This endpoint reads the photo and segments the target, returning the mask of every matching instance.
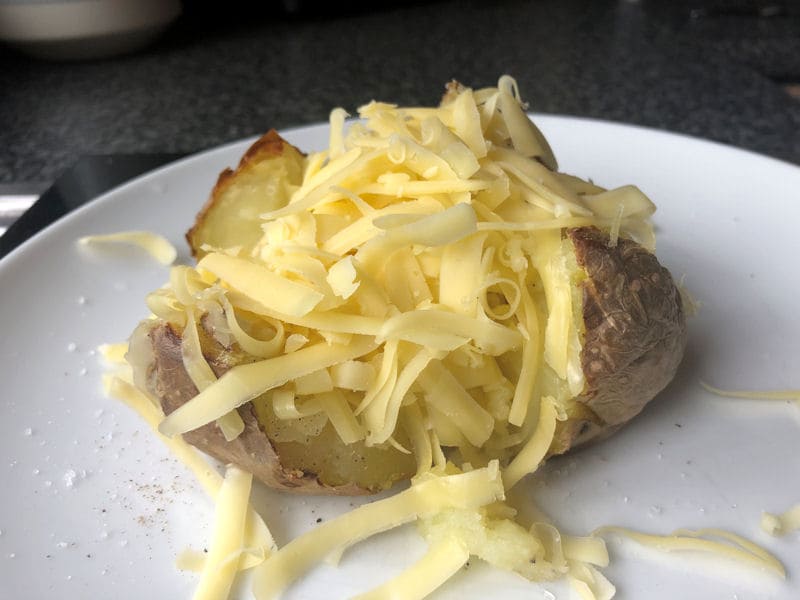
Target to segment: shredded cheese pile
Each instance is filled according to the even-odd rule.
[[[452,86],[440,108],[403,108],[375,101],[358,109],[361,121],[346,128],[342,109],[331,112],[329,149],[306,157],[302,183],[287,194],[285,204],[261,216],[263,237],[253,246],[207,247],[196,267],[173,267],[169,286],[150,295],[147,303],[155,315],[184,329],[184,361],[201,394],[168,416],[158,428],[167,436],[184,433],[216,420],[229,440],[243,428],[234,409],[269,392],[276,414],[287,420],[318,413],[332,423],[345,443],[362,440],[369,446],[391,445],[416,455],[420,474],[430,470],[443,448],[457,448],[474,465],[487,465],[490,459],[515,460],[506,478],[514,482],[537,467],[550,445],[555,423],[535,438],[540,412],[565,420],[571,399],[585,386],[580,364],[579,271],[560,233],[564,227],[594,225],[652,246],[652,203],[633,185],[609,191],[554,170],[557,165],[544,137],[526,115],[513,78],[503,77],[496,88],[474,90]],[[201,355],[196,332],[201,319],[216,317],[213,327],[260,361],[235,367],[216,380]]]
[[[342,108],[331,112],[329,148],[306,157],[300,186],[283,186],[286,201],[261,217],[262,238],[251,246],[207,247],[197,265],[172,267],[168,284],[146,298],[152,314],[183,330],[181,348],[185,368],[200,393],[163,419],[154,403],[122,377],[108,380],[109,391],[134,406],[196,474],[218,503],[210,555],[182,554],[180,566],[202,572],[196,598],[225,598],[237,572],[253,568],[256,599],[273,599],[317,562],[337,558],[348,546],[384,530],[415,521],[430,548],[426,556],[408,570],[359,598],[424,598],[474,556],[538,582],[566,577],[585,600],[608,600],[616,591],[599,570],[609,563],[603,539],[565,536],[546,520],[522,528],[504,493],[540,465],[585,383],[580,363],[579,272],[561,229],[592,224],[609,232],[613,244],[622,235],[653,248],[652,203],[633,185],[609,190],[560,172],[546,139],[527,116],[514,80],[504,75],[495,87],[477,90],[452,85],[439,108],[415,108],[372,102],[358,109],[360,121],[347,125]],[[292,424],[313,416],[330,423],[343,443],[395,448],[416,458],[417,472],[409,489],[330,521],[278,549],[249,502],[251,476],[230,465],[220,479],[179,436],[214,421],[230,441],[245,429],[236,408],[265,394],[278,418]],[[217,377],[201,351],[200,336],[210,331],[224,347],[235,344],[253,359]],[[107,356],[118,357],[120,348],[109,347]]]

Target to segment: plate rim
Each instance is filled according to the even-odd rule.
[[[196,151],[141,174],[112,188],[93,198],[44,227],[0,259],[0,275],[6,266],[31,250],[41,238],[46,237],[55,229],[76,218],[100,203],[107,202],[108,198],[124,192],[151,179],[156,179],[164,173],[207,158],[216,153],[224,154],[239,146],[251,144],[263,134],[256,134]],[[685,133],[627,122],[564,114],[528,112],[528,116],[539,126],[544,124],[546,128],[550,126],[564,124],[586,125],[593,127],[627,129],[641,135],[653,135],[673,140],[706,146],[722,151],[760,161],[770,165],[774,168],[788,168],[800,176],[800,164],[723,142]],[[275,129],[282,136],[288,137],[311,134],[318,130],[325,130],[330,125],[325,120],[317,122]],[[358,120],[350,118],[346,122],[354,122]]]

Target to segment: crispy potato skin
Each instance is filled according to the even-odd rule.
[[[204,241],[204,227],[211,217],[212,213],[217,207],[227,191],[233,187],[241,176],[256,167],[259,163],[283,156],[289,149],[304,157],[303,153],[280,136],[276,130],[271,129],[252,144],[244,154],[235,170],[227,168],[220,173],[208,199],[197,215],[193,226],[186,232],[185,236],[194,258],[199,259],[204,253],[200,248]]]
[[[184,440],[223,463],[233,463],[250,472],[268,486],[285,491],[305,494],[360,495],[372,492],[355,484],[336,486],[327,486],[313,473],[284,468],[274,446],[259,424],[250,403],[237,409],[245,424],[245,431],[236,439],[228,443],[215,423],[210,423],[198,429],[184,434]],[[160,322],[156,324],[146,322],[139,327],[149,327],[146,336],[140,336],[137,343],[147,343],[151,347],[153,359],[145,374],[147,391],[161,402],[162,409],[168,415],[196,395],[198,391],[185,369],[183,364],[180,334],[168,323]],[[219,377],[231,367],[228,363],[208,357],[212,368]]]
[[[582,282],[584,334],[580,359],[586,383],[584,392],[574,399],[588,409],[593,418],[560,423],[551,453],[557,454],[588,442],[606,437],[637,415],[673,378],[682,359],[687,337],[685,315],[680,294],[668,270],[661,265],[653,254],[631,240],[621,239],[611,247],[608,235],[593,227],[568,229],[565,234],[573,245],[578,266],[586,272],[586,279]]]

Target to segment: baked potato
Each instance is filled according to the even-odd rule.
[[[329,154],[306,156],[272,130],[252,145],[235,171],[225,170],[186,238],[200,265],[171,278],[172,289],[159,290],[150,305],[157,318],[144,321],[131,336],[129,355],[136,385],[159,402],[170,423],[200,392],[187,362],[186,335],[196,335],[203,359],[220,383],[240,367],[274,359],[274,354],[257,356],[241,346],[241,335],[251,343],[286,334],[280,351],[286,355],[313,342],[334,346],[373,335],[375,343],[347,365],[372,374],[369,384],[341,384],[328,364],[313,372],[329,383],[303,393],[299,385],[282,379],[245,393],[231,405],[243,422],[243,431],[229,441],[210,416],[180,431],[191,444],[223,462],[238,464],[269,486],[296,493],[370,494],[407,479],[444,455],[474,465],[496,459],[507,465],[535,433],[541,397],[552,398],[560,412],[545,455],[552,456],[609,435],[636,416],[673,378],[683,355],[687,329],[681,295],[670,274],[647,247],[650,205],[637,190],[608,191],[559,171],[540,131],[521,133],[509,107],[520,105],[509,89],[476,91],[451,83],[435,122],[392,106],[372,103],[361,112],[374,127],[353,126],[349,152],[333,116]],[[339,393],[356,434],[345,439],[319,399],[332,392]],[[435,315],[392,341],[387,324],[427,310]],[[284,298],[280,307],[266,306],[285,286],[303,286],[304,299]],[[331,326],[330,316],[360,323],[382,322],[377,330]],[[467,332],[439,331],[438,319],[470,323]],[[290,394],[290,416],[275,405],[279,389]],[[317,321],[297,306],[306,302],[313,290]],[[481,117],[460,132],[461,109]],[[483,115],[492,92],[503,111]],[[459,214],[442,223],[433,219],[455,207]],[[475,123],[483,127],[485,146],[475,141]],[[281,280],[253,281],[265,269]],[[207,256],[235,266],[220,272]],[[374,151],[378,139],[388,140],[384,156]],[[346,165],[326,179],[326,167]],[[343,263],[349,277],[332,276]],[[298,408],[313,401],[317,412]],[[413,139],[399,143],[399,131]],[[424,190],[406,202],[416,188]]]

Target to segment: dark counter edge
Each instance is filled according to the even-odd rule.
[[[4,257],[32,236],[71,211],[104,193],[134,178],[185,156],[179,153],[159,153],[157,154],[135,154],[89,155],[82,157],[71,167],[62,174],[18,220],[14,222],[0,238],[0,258]]]

